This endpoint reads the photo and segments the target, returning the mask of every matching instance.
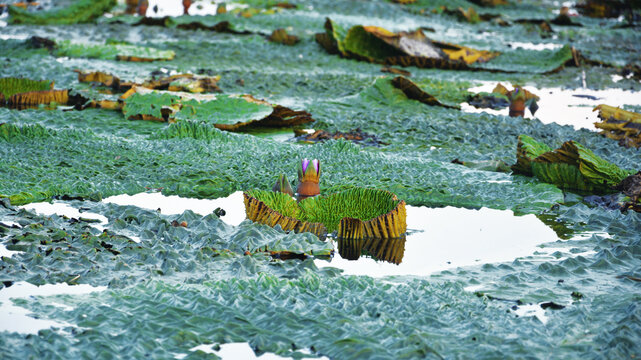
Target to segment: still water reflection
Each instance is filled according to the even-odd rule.
[[[408,233],[405,239],[398,239],[386,242],[368,242],[356,243],[338,242],[336,254],[331,261],[318,259],[315,264],[320,267],[336,267],[344,270],[346,274],[378,277],[392,275],[410,275],[423,276],[450,268],[488,263],[511,261],[516,258],[531,255],[538,250],[541,244],[557,240],[557,234],[534,215],[515,216],[512,211],[493,210],[485,208],[474,210],[450,207],[442,208],[431,208],[407,206],[407,217]],[[358,261],[349,261],[358,257]]]

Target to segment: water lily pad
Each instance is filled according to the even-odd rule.
[[[602,129],[601,133],[607,137],[618,141],[620,145],[627,147],[635,147],[637,148],[641,146],[641,114],[602,104],[596,107],[594,111],[599,111],[599,117],[602,122],[595,123],[595,127]]]
[[[625,178],[635,172],[621,169],[594,154],[591,150],[574,141],[567,141],[558,149],[552,150],[544,144],[537,142],[531,138],[521,135],[519,139],[519,144],[517,150],[517,163],[514,168],[524,173],[531,173],[542,181],[553,184],[565,189],[575,190],[585,192],[609,192]]]
[[[84,103],[87,100],[78,95],[70,95],[68,89],[58,90],[53,89],[55,82],[45,80],[41,81],[19,78],[0,78],[0,105],[5,105],[12,108],[21,108],[52,104],[64,105],[69,104],[75,105]]]
[[[167,60],[173,60],[176,53],[172,50],[160,50],[155,48],[124,44],[89,44],[75,43],[68,41],[58,41],[54,53],[57,56],[63,56],[83,58],[92,58],[108,60],[114,60],[138,62],[147,62]]]
[[[517,163],[512,166],[512,170],[517,173],[532,176],[532,161],[539,156],[554,149],[541,142],[539,142],[526,135],[519,135],[517,149]]]
[[[34,80],[23,78],[0,78],[0,99],[7,99],[15,94],[29,92],[34,91],[38,91],[53,90],[54,86],[54,82],[47,80]]]
[[[216,127],[223,130],[236,131],[252,125],[272,127],[293,126],[313,121],[310,114],[304,111],[295,111],[285,107],[271,104],[254,98],[249,95],[203,95],[180,92],[172,92],[152,90],[141,87],[134,87],[124,101],[123,113],[127,119],[136,119],[173,122],[184,120],[193,120],[210,122]]]
[[[492,61],[476,65],[476,68],[480,69],[496,71],[517,72],[546,73],[556,72],[568,65],[576,66],[579,60],[577,52],[570,45],[566,45],[557,50],[544,50],[538,51],[521,49],[503,52]]]
[[[300,42],[300,38],[296,36],[288,34],[285,29],[275,29],[272,33],[268,38],[271,42],[292,46]]]
[[[337,26],[328,18],[325,25],[326,35],[317,36],[317,41],[331,53],[336,52],[344,56],[366,61],[383,63],[391,65],[444,68],[449,69],[468,69],[469,64],[486,62],[497,56],[498,52],[482,51],[454,44],[433,41],[426,37],[421,29],[411,32],[404,32],[394,33],[380,27],[359,25],[351,27],[344,36]]]
[[[395,195],[387,191],[359,188],[355,188],[325,196],[308,198],[297,203],[293,198],[286,194],[267,191],[253,190],[244,193],[247,216],[250,220],[274,226],[278,224],[285,230],[293,230],[297,232],[312,232],[319,236],[324,236],[326,232],[338,231],[338,237],[346,239],[385,238],[400,238],[406,231],[406,221],[405,202],[397,199]]]
[[[402,106],[403,103],[417,101],[427,105],[453,109],[459,109],[459,103],[464,102],[467,94],[466,88],[463,83],[453,83],[441,81],[413,81],[401,76],[393,78],[383,77],[376,79],[372,85],[366,88],[357,95],[357,99],[364,103],[369,103],[374,102],[384,104],[391,106]]]
[[[452,106],[441,103],[437,98],[423,90],[420,86],[408,79],[402,76],[399,76],[392,79],[391,81],[394,86],[400,90],[410,99],[419,101],[428,105],[435,106],[443,106],[441,107],[460,109],[460,106]]]
[[[14,24],[51,25],[65,25],[91,22],[105,13],[116,5],[116,0],[79,0],[73,2],[67,7],[57,10],[32,12],[18,7],[12,6],[9,7],[9,23]]]
[[[191,74],[180,74],[150,79],[138,84],[133,82],[123,81],[114,75],[98,71],[87,71],[75,70],[78,74],[78,82],[90,82],[99,84],[123,92],[128,90],[135,86],[139,86],[151,89],[196,93],[211,92],[220,92],[222,91],[217,84],[220,79],[220,75],[210,77]]]

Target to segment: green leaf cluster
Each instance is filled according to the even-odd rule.
[[[14,6],[9,6],[9,23],[14,24],[47,25],[66,25],[91,22],[113,8],[117,2],[116,0],[78,0],[73,2],[68,6],[61,9],[46,11],[34,12]]]
[[[192,98],[183,98],[169,92],[161,92],[155,91],[147,94],[134,94],[125,100],[124,113],[126,118],[136,115],[150,115],[158,118],[162,118],[161,110],[163,107],[172,108],[171,118],[177,120],[195,120],[204,121],[214,124],[228,124],[232,125],[241,122],[248,122],[254,120],[260,120],[271,114],[273,110],[272,106],[249,101],[240,96],[221,94],[206,100],[200,100]]]
[[[162,50],[150,47],[122,44],[87,44],[75,43],[66,40],[57,42],[56,47],[54,51],[55,55],[60,57],[65,56],[69,57],[98,59],[111,60],[115,60],[119,57],[129,57],[158,60],[172,60],[175,56],[174,50]]]
[[[364,188],[353,188],[328,195],[322,195],[305,199],[299,202],[286,194],[279,192],[260,190],[247,191],[249,195],[263,202],[270,208],[285,216],[307,222],[324,224],[329,232],[336,231],[341,220],[346,217],[354,218],[366,221],[391,212],[401,200],[393,199],[394,195],[390,192]]]
[[[25,78],[5,77],[7,78],[0,78],[0,98],[4,96],[5,100],[6,99],[15,94],[28,92],[35,91],[42,91],[49,90],[53,87],[53,82],[48,80],[33,80]]]
[[[548,146],[522,134],[519,138],[519,146],[517,150],[517,163],[514,168],[522,173],[534,175],[542,181],[556,185],[562,188],[584,192],[605,192],[610,191],[626,177],[632,174],[636,171],[624,170],[594,154],[590,149],[574,141],[565,142],[558,150],[552,150]]]

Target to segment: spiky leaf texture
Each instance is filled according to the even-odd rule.
[[[14,94],[30,92],[35,91],[42,91],[49,90],[53,89],[54,81],[44,80],[33,80],[25,78],[20,78],[8,77],[6,78],[0,78],[0,99],[2,96],[6,99],[10,98]]]
[[[338,230],[339,224],[343,218],[354,218],[364,221],[368,221],[392,211],[401,203],[392,192],[363,188],[353,188],[341,192],[328,195],[309,198],[297,203],[291,196],[281,193],[259,190],[250,190],[247,194],[263,202],[270,208],[285,216],[312,223],[323,223],[329,232]]]

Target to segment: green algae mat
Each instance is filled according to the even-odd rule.
[[[641,213],[620,210],[635,201],[633,174],[641,170],[641,151],[637,146],[621,146],[614,136],[533,119],[467,112],[463,104],[475,95],[469,89],[488,82],[546,88],[640,90],[638,59],[641,53],[640,13],[634,2],[623,12],[617,2],[589,1],[585,8],[569,8],[571,23],[559,21],[560,5],[555,1],[238,0],[214,7],[194,0],[187,16],[181,7],[171,18],[148,8],[149,19],[126,14],[124,5],[114,1],[41,1],[41,7],[0,9],[0,296],[22,281],[37,285],[67,283],[106,287],[106,290],[83,295],[65,295],[0,300],[0,322],[11,304],[30,311],[26,316],[55,323],[29,332],[0,329],[0,358],[218,358],[195,347],[247,342],[255,353],[297,358],[632,358],[641,356]],[[408,207],[408,235],[413,235],[411,213],[418,206],[510,210],[516,216],[534,216],[558,234],[551,246],[560,250],[544,256],[541,252],[502,263],[480,263],[421,276],[345,276],[332,262],[320,267],[335,253],[335,240],[246,221],[230,226],[222,214],[191,211],[167,216],[151,204],[146,209],[101,201],[115,195],[157,191],[186,198],[218,199],[237,192],[270,190],[280,174],[291,174],[303,158],[319,159],[323,165],[321,195],[354,192],[354,188],[375,189],[398,196]],[[206,94],[177,93],[168,87],[122,97],[127,88],[112,83],[79,81],[78,75],[98,71],[131,84],[161,84],[166,78],[215,79]],[[377,146],[366,146],[342,139],[300,144],[294,137],[311,129],[376,135]],[[22,111],[8,106],[8,98],[22,94],[64,90],[73,104],[47,98]],[[41,215],[21,205],[55,201],[80,212],[79,216]],[[301,40],[292,46],[271,42],[267,37],[280,28]],[[312,217],[334,224],[345,209],[323,210]],[[609,5],[614,17],[594,18],[589,6]],[[544,316],[523,316],[520,310],[532,306]],[[602,115],[613,126],[628,120]],[[621,107],[638,112],[638,103]],[[96,222],[89,214],[98,214],[106,220]],[[427,232],[418,241],[434,241]]]

